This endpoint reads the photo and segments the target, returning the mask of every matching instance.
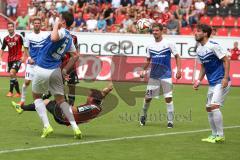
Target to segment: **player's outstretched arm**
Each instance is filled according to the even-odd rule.
[[[60,41],[60,36],[58,32],[58,29],[61,28],[61,24],[60,21],[58,21],[54,24],[53,29],[51,33],[51,40],[54,42],[58,41],[59,39]]]
[[[113,89],[113,84],[111,83],[109,84],[108,85],[108,86],[102,89],[102,92],[103,98],[107,96]]]

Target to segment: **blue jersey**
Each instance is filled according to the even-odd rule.
[[[224,51],[222,47],[218,44],[217,43],[212,41],[208,41],[204,46],[200,45],[198,47],[196,51],[197,51],[197,57],[199,62],[204,66],[207,78],[210,86],[213,86],[217,84],[220,84],[222,80],[224,77],[224,72],[225,74],[223,62],[221,59],[225,56],[226,56],[227,51]]]
[[[175,45],[173,44],[171,44],[164,40],[159,41],[161,42],[156,42],[151,45],[148,47],[147,56],[149,58],[151,58],[151,67],[150,78],[159,79],[163,79],[170,78],[172,77],[171,64],[171,54],[173,54],[175,56],[177,54]]]
[[[77,50],[72,42],[73,41],[71,35],[68,31],[64,29],[60,29],[59,32],[60,40],[56,42],[53,42],[50,35],[45,39],[43,43],[43,47],[40,49],[38,58],[37,59],[37,65],[43,68],[48,69],[53,69],[58,68],[61,64],[63,56],[67,53],[65,52],[74,52]]]
[[[28,48],[30,58],[31,57],[36,63],[37,59],[39,50],[43,47],[43,44],[45,40],[49,34],[50,33],[45,32],[41,32],[37,34],[33,32],[31,33],[26,35],[25,41],[24,43],[24,47]]]

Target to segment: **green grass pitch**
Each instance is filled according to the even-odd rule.
[[[168,129],[166,126],[166,120],[164,116],[166,112],[166,108],[162,98],[153,100],[149,112],[150,121],[143,127],[139,127],[138,116],[142,107],[143,98],[136,98],[136,105],[130,106],[117,94],[116,89],[112,92],[118,99],[118,105],[113,111],[88,123],[80,125],[80,128],[83,133],[83,139],[79,140],[73,139],[73,133],[70,127],[61,126],[56,123],[49,114],[51,124],[54,129],[54,134],[46,139],[41,139],[40,136],[42,129],[42,125],[38,116],[35,112],[25,112],[21,115],[17,114],[10,104],[12,100],[19,101],[19,99],[9,98],[5,97],[9,87],[9,83],[8,78],[1,77],[0,90],[0,160],[33,160],[31,159],[58,160],[103,160],[107,159],[118,160],[160,160],[174,160],[178,159],[191,160],[207,160],[211,159],[226,160],[240,160],[240,155],[239,151],[240,143],[240,120],[239,116],[240,112],[239,103],[240,87],[232,87],[222,110],[224,119],[224,127],[236,126],[232,128],[225,129],[226,144],[212,144],[201,142],[201,138],[204,138],[210,134],[210,130],[203,130],[209,128],[205,106],[207,86],[201,86],[199,91],[194,91],[190,85],[174,85],[174,101],[176,117],[174,129]],[[101,89],[109,82],[96,82],[92,83],[83,81],[78,85],[87,87]],[[144,83],[131,89],[135,91],[144,91],[146,86]],[[118,82],[116,85],[124,87],[135,85],[135,83]],[[84,102],[86,97],[78,95],[76,103]],[[30,88],[28,90],[27,104],[32,102]],[[129,92],[123,92],[125,98],[127,97],[132,98]],[[21,85],[23,80],[19,79]]]

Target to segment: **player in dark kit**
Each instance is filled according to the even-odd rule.
[[[18,71],[20,68],[22,61],[24,60],[23,55],[23,39],[19,34],[15,33],[14,28],[14,23],[10,22],[9,22],[7,26],[9,34],[9,35],[4,38],[3,42],[2,47],[0,50],[0,63],[2,60],[3,51],[7,46],[8,48],[8,71],[10,74],[10,88],[9,93],[5,96],[10,97],[12,97],[13,96],[13,92],[14,86],[17,93],[14,96],[15,97],[20,97],[20,92],[18,80],[17,81],[16,75]]]
[[[72,107],[74,118],[77,124],[89,122],[91,120],[97,117],[102,110],[102,102],[105,97],[112,91],[112,85],[109,85],[109,86],[105,88],[101,91],[94,89],[90,89],[90,91],[87,98],[87,102],[84,104]],[[48,99],[45,99],[44,102],[48,111],[52,114],[55,120],[58,124],[65,125],[69,126],[70,124],[68,120],[64,115],[60,107],[56,103],[56,101],[52,101]],[[14,102],[12,102],[12,104],[16,111],[20,114],[24,111],[36,111],[34,103],[28,105],[24,105],[22,106]]]

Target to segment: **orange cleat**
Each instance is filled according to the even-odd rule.
[[[9,92],[5,95],[8,97],[13,97],[13,93],[11,92]]]
[[[16,98],[22,97],[21,96],[21,94],[19,93],[17,93],[13,96]]]

